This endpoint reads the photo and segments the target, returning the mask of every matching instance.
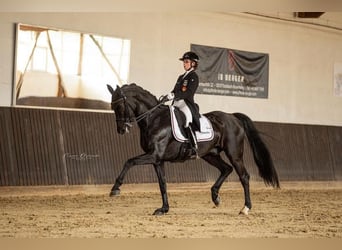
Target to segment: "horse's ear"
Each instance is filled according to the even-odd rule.
[[[107,88],[112,95],[113,95],[114,91],[114,89],[112,88],[113,87],[107,84]]]

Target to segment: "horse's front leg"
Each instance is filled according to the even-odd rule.
[[[156,211],[152,214],[155,215],[163,215],[169,211],[169,207],[167,193],[166,181],[165,174],[164,162],[160,162],[162,163],[154,164],[154,167],[157,174],[158,178],[159,185],[162,198],[162,207],[155,210]]]
[[[127,173],[130,168],[136,165],[153,164],[155,163],[155,159],[152,155],[148,154],[144,154],[137,156],[126,161],[122,170],[117,178],[115,183],[111,190],[110,195],[111,196],[116,196],[120,194],[120,187],[123,183],[125,177]]]

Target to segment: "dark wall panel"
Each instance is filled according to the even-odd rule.
[[[90,184],[113,184],[127,158],[143,153],[139,145],[139,130],[136,125],[128,135],[117,135],[114,113],[107,113],[21,108],[0,107],[0,186],[21,185],[67,185]],[[270,150],[281,181],[322,180],[342,180],[342,127],[256,122],[257,127]],[[166,177],[168,182],[214,182],[219,175],[219,171],[202,160],[192,160],[182,163],[166,163]],[[128,173],[125,183],[154,182],[158,181],[153,166],[146,165],[133,167]],[[244,162],[252,180],[260,181],[257,168],[254,162],[251,150],[246,139],[245,144]],[[233,172],[229,177],[228,181],[238,181],[237,173]]]
[[[268,146],[271,152],[278,174],[282,180],[307,180],[308,174],[308,156],[306,152],[304,143],[305,139],[304,133],[305,129],[304,125],[290,124],[262,123],[257,123],[257,127],[263,136],[264,140]]]
[[[305,146],[309,149],[308,152],[309,156],[308,167],[311,171],[311,176],[309,177],[313,180],[334,180],[333,165],[333,161],[331,153],[329,137],[328,132],[328,127],[324,126],[306,126],[305,132],[306,140],[305,139],[306,144]]]
[[[331,155],[332,162],[333,174],[335,180],[342,180],[342,127],[328,127],[327,131],[328,131],[329,140],[330,144],[328,146],[330,147]]]
[[[0,174],[0,181],[1,185],[5,186],[14,184],[13,178],[18,174],[13,171],[16,169],[16,163],[12,161],[14,160],[12,156],[14,151],[13,146],[14,146],[13,139],[11,139],[11,132],[10,134],[12,123],[10,117],[10,109],[4,109],[0,108],[0,167],[1,165]]]

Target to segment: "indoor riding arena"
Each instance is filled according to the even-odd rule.
[[[0,174],[0,238],[279,238],[342,239],[342,12],[232,12],[223,10],[205,11],[195,9],[191,11],[125,12],[40,12],[8,11],[0,14]],[[167,106],[173,102],[160,103],[160,97],[171,93],[179,75],[184,74],[183,63],[179,59],[187,50],[196,53],[199,58],[196,72],[200,81],[194,98],[201,114],[217,111],[221,114],[243,113],[252,120],[256,130],[251,133],[237,115],[229,115],[228,123],[218,119],[215,124],[225,127],[229,136],[223,137],[223,132],[217,132],[218,125],[211,126],[215,136],[198,142],[198,158],[177,158],[173,161],[165,160],[165,173],[159,169],[164,159],[148,164],[139,157],[150,156],[152,149],[141,146],[155,134],[166,130],[173,145],[188,145],[177,140]],[[143,114],[138,113],[139,103],[130,104],[139,95],[126,92],[125,86],[132,83],[141,87],[159,104]],[[219,162],[234,171],[225,175],[207,159],[208,155],[219,157]],[[263,165],[266,160],[273,163],[271,182],[265,179]],[[161,127],[152,133],[147,125],[144,129],[141,124],[158,124],[167,119],[167,129]],[[253,138],[256,132],[269,154],[258,155],[261,146]],[[241,156],[248,175],[235,164],[236,155]],[[249,176],[250,208],[244,197],[247,191],[243,187]],[[241,147],[237,144],[238,130],[230,125],[234,124],[243,130]],[[211,149],[208,145],[219,135],[223,138]],[[167,147],[151,139],[152,148]],[[116,91],[111,94],[106,85],[110,86]],[[165,198],[168,203],[168,210],[160,210],[165,207]],[[171,155],[172,147],[165,151]]]

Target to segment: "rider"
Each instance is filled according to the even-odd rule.
[[[179,60],[183,61],[183,65],[185,73],[179,76],[173,90],[166,97],[167,100],[173,100],[173,106],[178,107],[184,114],[186,118],[185,126],[185,130],[188,138],[191,144],[192,150],[191,155],[197,155],[197,150],[198,148],[196,138],[193,129],[200,130],[199,119],[199,109],[198,105],[194,102],[194,95],[198,87],[199,83],[199,79],[197,74],[195,71],[198,65],[199,58],[197,54],[190,51],[185,53]]]

